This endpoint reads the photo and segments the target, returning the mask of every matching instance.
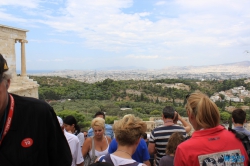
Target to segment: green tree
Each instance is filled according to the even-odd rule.
[[[224,111],[220,113],[221,120],[224,122],[228,122],[231,116],[231,114],[225,111]]]
[[[225,99],[225,95],[221,94],[219,94],[220,97],[223,101]]]
[[[158,97],[157,96],[156,102],[158,105],[159,101]]]
[[[105,123],[108,124],[113,124],[115,120],[118,120],[118,117],[114,116],[110,116],[105,118]]]
[[[161,113],[161,112],[157,110],[152,110],[154,111],[150,112],[150,115],[159,115],[160,117]]]
[[[245,97],[244,100],[244,104],[246,105],[250,103],[250,98],[249,97]]]
[[[65,110],[61,111],[56,111],[57,116],[61,117],[63,119],[68,116],[71,115],[75,117],[78,123],[79,122],[84,122],[85,116],[81,113],[80,113],[77,111],[68,110]]]

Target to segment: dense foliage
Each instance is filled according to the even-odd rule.
[[[89,126],[95,112],[100,111],[104,111],[109,116],[106,120],[110,123],[128,113],[132,113],[146,120],[148,120],[150,116],[161,116],[161,110],[167,105],[174,106],[179,113],[183,116],[187,116],[184,107],[186,101],[185,98],[186,95],[195,91],[200,91],[210,96],[216,92],[224,91],[237,86],[245,86],[249,91],[250,85],[244,83],[244,79],[230,80],[232,79],[220,81],[216,80],[208,81],[202,81],[191,79],[168,79],[145,81],[146,80],[136,81],[132,80],[120,81],[115,81],[111,79],[107,79],[102,82],[98,82],[91,84],[77,81],[69,78],[37,76],[32,76],[30,77],[40,84],[39,91],[39,98],[43,100],[49,101],[57,113],[63,117],[68,114],[73,114],[77,116],[81,115],[85,118],[80,118],[81,126],[85,127]],[[244,105],[249,105],[250,101],[250,98],[246,98],[245,103],[238,103],[222,101],[223,102],[216,102],[221,112],[221,120],[225,122],[229,121],[231,114],[225,111],[225,107],[230,105],[239,106]],[[174,84],[177,83],[184,83],[189,88],[174,88],[170,86],[166,86],[166,84]],[[132,108],[130,109],[126,109],[121,112],[121,108]],[[221,97],[223,100],[223,95]]]

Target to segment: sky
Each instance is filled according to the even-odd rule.
[[[61,70],[65,69],[80,70],[93,70],[113,68],[150,69],[161,69],[171,66],[197,66],[212,65],[246,61],[250,60],[250,0],[175,0],[0,0],[0,24],[28,30],[27,35],[28,44],[26,44],[26,60],[27,70]],[[20,67],[20,43],[16,45],[17,68]]]

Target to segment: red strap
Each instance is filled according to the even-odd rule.
[[[0,141],[0,146],[4,138],[8,132],[10,128],[11,124],[14,111],[14,99],[11,94],[9,94],[10,98],[10,104],[11,102],[10,106],[9,111],[5,124],[3,133],[2,137]]]

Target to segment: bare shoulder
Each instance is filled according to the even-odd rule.
[[[112,141],[110,137],[108,136],[106,136],[107,139],[109,143]]]
[[[86,144],[90,144],[91,143],[93,138],[89,137],[87,137],[84,142],[86,142]]]

